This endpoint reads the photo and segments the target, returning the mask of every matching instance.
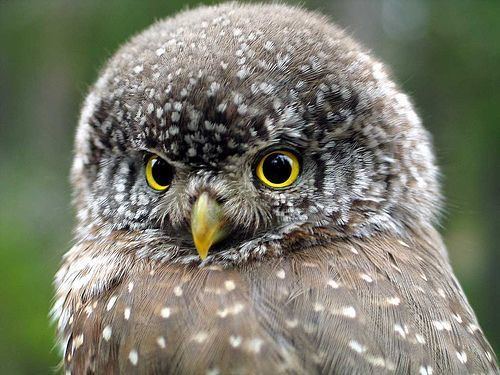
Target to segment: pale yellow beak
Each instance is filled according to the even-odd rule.
[[[191,230],[194,243],[201,259],[204,260],[207,256],[211,246],[225,237],[222,209],[215,199],[211,198],[207,192],[203,192],[197,199],[192,208],[191,217]]]

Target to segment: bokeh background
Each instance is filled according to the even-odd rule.
[[[58,354],[54,346],[53,327],[49,325],[48,316],[52,298],[52,279],[62,255],[70,246],[72,219],[68,174],[72,157],[72,141],[81,102],[105,61],[120,44],[155,20],[200,3],[196,1],[159,0],[155,1],[110,0],[52,1],[0,0],[0,374],[39,374],[53,372],[58,363]],[[448,247],[452,263],[484,330],[498,353],[500,346],[500,268],[498,215],[500,211],[498,166],[500,143],[500,1],[454,0],[447,1],[375,0],[314,0],[301,2],[304,7],[324,12],[391,66],[397,80],[413,98],[426,126],[433,132],[447,204],[441,229]]]

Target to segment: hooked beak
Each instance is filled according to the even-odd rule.
[[[224,228],[222,209],[219,203],[206,192],[203,192],[197,199],[192,208],[191,217],[191,231],[194,243],[200,257],[203,261],[207,257],[210,247],[217,242],[223,239],[226,234]]]

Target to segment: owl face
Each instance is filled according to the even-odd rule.
[[[170,249],[166,253],[173,253],[183,248],[193,249],[192,255],[196,257],[195,246],[204,259],[209,248],[214,252],[240,252],[239,247],[261,245],[299,228],[330,225],[334,213],[342,213],[342,206],[346,207],[357,188],[353,179],[346,171],[369,164],[350,142],[329,142],[319,147],[314,145],[322,142],[321,138],[310,139],[302,122],[295,131],[290,128],[272,136],[251,137],[255,133],[265,134],[265,124],[258,130],[249,131],[243,141],[240,132],[233,134],[223,123],[215,126],[205,120],[196,152],[201,152],[199,157],[193,153],[186,159],[184,152],[172,154],[162,145],[129,149],[124,153],[111,153],[103,159],[91,189],[91,215],[94,222],[98,221],[111,230],[130,230],[162,237]],[[239,144],[235,150],[223,146],[213,149],[202,146],[218,139],[229,144]],[[197,247],[195,240],[204,239],[214,243]],[[211,230],[215,230],[212,242],[209,237]],[[205,223],[199,223],[206,216]]]
[[[256,14],[241,19],[202,8],[196,20],[181,16],[166,24],[156,24],[123,47],[108,64],[86,100],[79,127],[73,176],[79,219],[79,236],[106,236],[123,231],[133,232],[141,244],[138,256],[187,262],[227,260],[236,262],[270,253],[281,253],[283,243],[299,232],[305,234],[326,228],[339,236],[365,235],[379,229],[404,232],[407,223],[418,221],[429,224],[435,216],[438,187],[428,137],[406,96],[400,93],[380,64],[333,26],[319,22],[291,25],[284,16],[272,34],[248,22]],[[322,241],[316,232],[315,241]]]

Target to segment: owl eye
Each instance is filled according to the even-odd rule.
[[[173,179],[174,175],[174,168],[168,164],[165,160],[155,155],[148,158],[145,170],[146,180],[149,186],[153,189],[157,191],[163,191],[167,189],[170,185]]]
[[[293,184],[298,178],[300,171],[300,163],[298,158],[293,152],[282,150],[277,151],[273,151],[264,156],[259,162],[256,169],[256,174],[259,180],[265,185],[272,188],[279,189],[285,188]]]

